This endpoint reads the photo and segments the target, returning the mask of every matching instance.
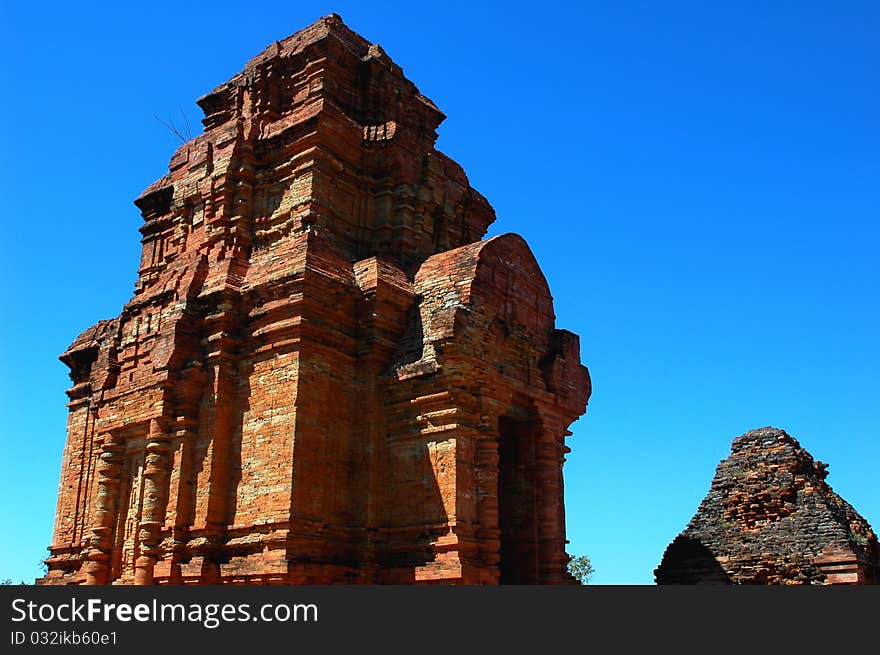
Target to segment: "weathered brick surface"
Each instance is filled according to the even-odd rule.
[[[877,538],[868,523],[825,482],[827,465],[814,459],[795,439],[781,430],[767,427],[749,432],[734,440],[731,455],[719,464],[709,492],[686,529],[668,547],[655,574],[657,584],[863,584],[880,583],[880,549]]]
[[[591,387],[575,335],[556,329],[549,286],[523,239],[511,234],[480,242],[495,214],[458,165],[433,147],[443,117],[377,45],[370,44],[331,15],[265,50],[229,81],[200,99],[206,133],[181,146],[171,159],[168,174],[148,187],[135,202],[144,216],[141,263],[134,296],[117,317],[85,331],[61,357],[71,370],[70,413],[49,571],[43,583],[570,583],[566,565],[562,470],[567,426],[585,411]]]

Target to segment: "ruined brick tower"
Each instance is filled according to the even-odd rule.
[[[84,331],[60,358],[71,369],[70,409],[49,571],[41,583],[571,583],[566,566],[562,468],[567,428],[585,410],[591,387],[575,335],[555,328],[551,294],[538,265],[522,238],[509,234],[480,242],[495,214],[458,165],[433,148],[442,114],[383,52],[331,15],[263,51],[232,79],[199,100],[206,132],[177,150],[166,174],[134,201],[143,214],[143,251],[134,295],[118,317]]]
[[[654,577],[659,584],[880,584],[880,545],[868,522],[848,503],[831,489],[826,481],[827,465],[814,459],[795,439],[782,430],[766,427],[748,432],[734,440],[731,455],[718,465],[710,490],[687,527],[667,548]]]

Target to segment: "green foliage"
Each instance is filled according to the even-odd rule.
[[[570,557],[568,564],[568,571],[573,576],[583,585],[589,584],[594,572],[593,566],[588,556],[584,555]]]

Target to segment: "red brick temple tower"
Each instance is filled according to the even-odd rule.
[[[585,411],[591,386],[575,334],[555,329],[552,297],[536,260],[521,237],[509,234],[481,241],[495,213],[456,164],[433,147],[443,115],[384,53],[330,14],[249,61],[243,71],[199,100],[205,131],[175,152],[167,175],[149,186],[135,202],[144,217],[141,261],[134,295],[118,315],[83,332],[61,357],[73,380],[54,534],[44,584],[327,583],[568,584],[562,469],[569,425]]]

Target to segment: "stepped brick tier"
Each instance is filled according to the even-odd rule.
[[[880,584],[880,549],[877,538],[868,523],[826,483],[827,464],[817,461],[792,437],[780,429],[765,427],[745,434],[734,440],[731,455],[719,464],[709,492],[686,529],[671,543],[654,573],[657,584]]]
[[[383,52],[330,15],[269,48],[246,64],[243,71],[199,100],[205,132],[176,150],[166,174],[134,201],[143,214],[143,250],[135,293],[118,317],[88,328],[61,357],[73,381],[55,528],[44,583],[170,583],[573,583],[568,575],[562,473],[568,427],[586,408],[591,386],[575,335],[557,328],[547,282],[523,238],[509,234],[482,241],[495,211],[469,183],[461,167],[433,147],[443,115]]]

